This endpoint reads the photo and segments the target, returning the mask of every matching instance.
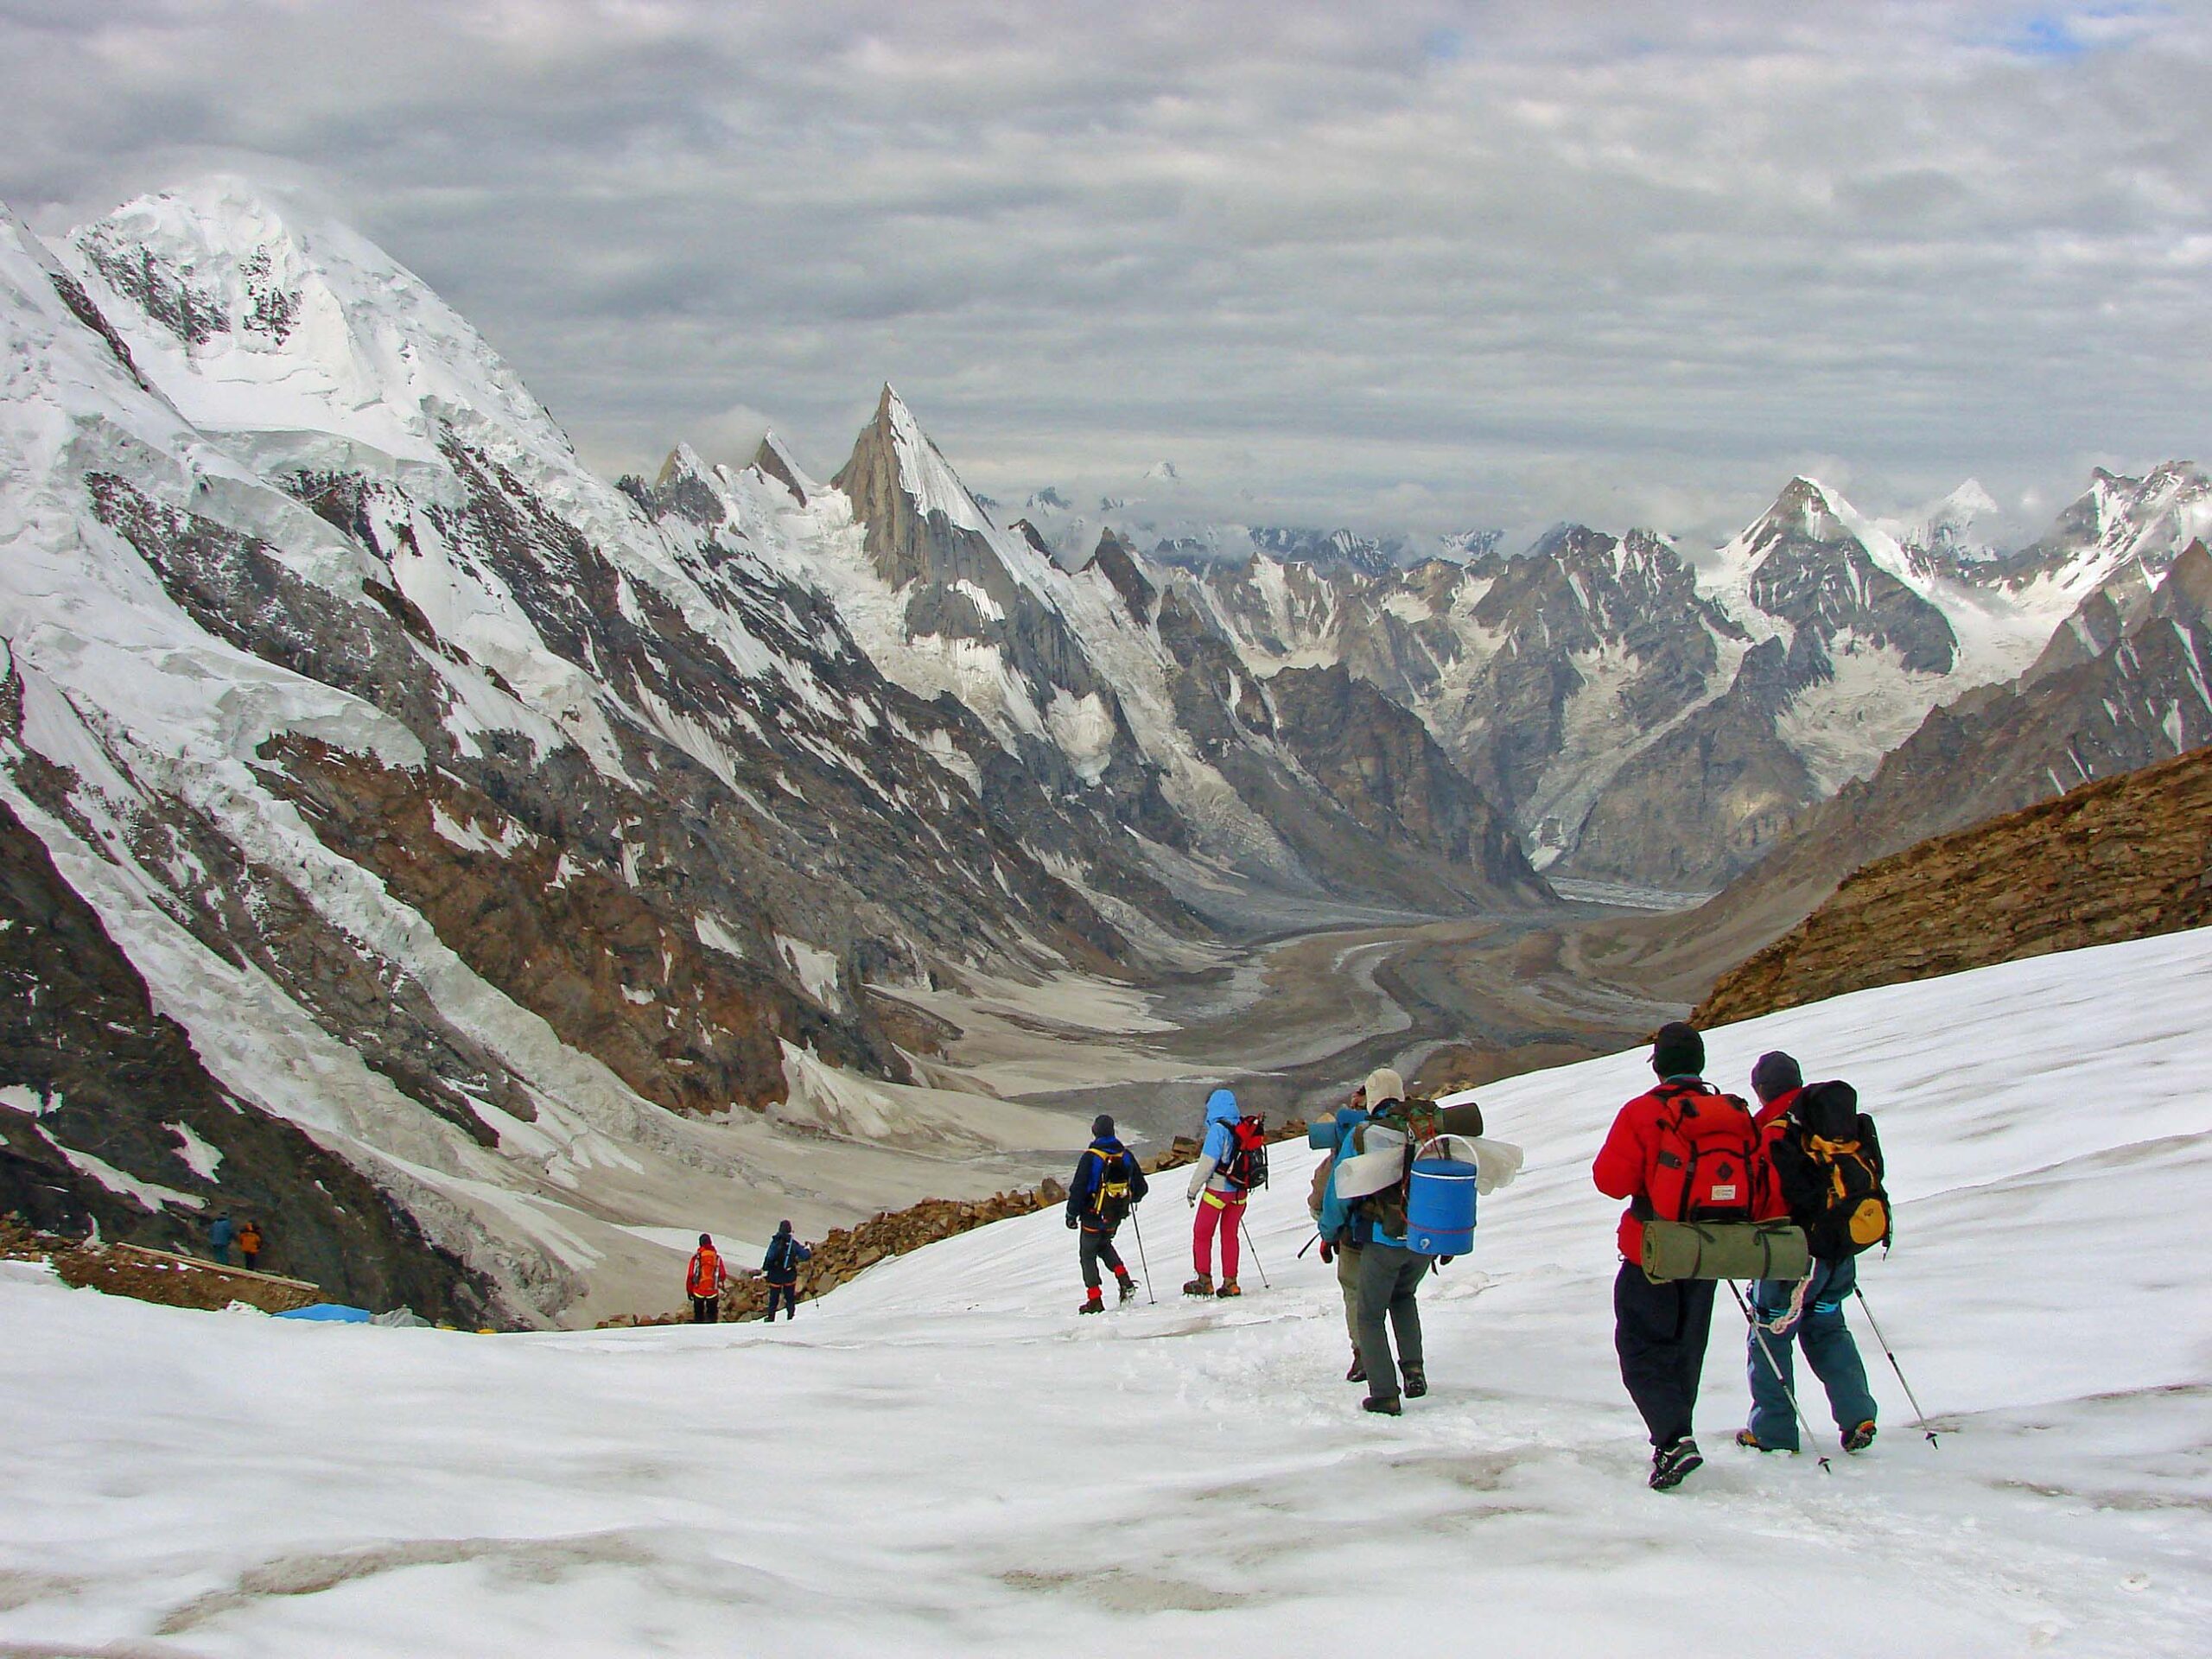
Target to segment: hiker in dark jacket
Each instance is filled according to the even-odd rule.
[[[1147,1180],[1137,1160],[1116,1137],[1114,1119],[1102,1113],[1092,1123],[1093,1141],[1080,1157],[1071,1182],[1065,1211],[1068,1228],[1079,1230],[1079,1263],[1087,1296],[1077,1312],[1087,1314],[1103,1312],[1101,1262],[1116,1274],[1122,1304],[1134,1298],[1137,1288],[1113,1242],[1120,1223],[1147,1193]]]
[[[1593,1183],[1607,1196],[1630,1201],[1619,1223],[1616,1238],[1623,1258],[1615,1280],[1616,1351],[1624,1382],[1646,1425],[1655,1453],[1648,1484],[1655,1490],[1670,1490],[1703,1461],[1691,1431],[1717,1286],[1713,1279],[1652,1282],[1642,1268],[1643,1219],[1655,1214],[1652,1200],[1662,1127],[1686,1093],[1720,1102],[1720,1092],[1701,1078],[1706,1051],[1700,1033],[1686,1023],[1674,1020],[1656,1033],[1650,1065],[1660,1085],[1623,1105],[1592,1166]]]
[[[782,1221],[763,1258],[763,1273],[770,1291],[766,1319],[772,1322],[780,1301],[788,1322],[795,1318],[797,1275],[801,1264],[810,1259],[811,1250],[795,1238],[790,1220]]]
[[[1747,1331],[1746,1363],[1751,1400],[1749,1423],[1737,1434],[1737,1443],[1756,1451],[1796,1452],[1799,1448],[1798,1422],[1791,1403],[1795,1348],[1802,1346],[1808,1366],[1821,1382],[1845,1450],[1862,1452],[1875,1439],[1877,1411],[1862,1360],[1845,1319],[1844,1304],[1856,1287],[1856,1261],[1845,1255],[1814,1261],[1811,1275],[1803,1281],[1760,1280],[1752,1283],[1750,1300],[1756,1325]],[[1799,1064],[1785,1052],[1763,1055],[1751,1073],[1769,1157],[1792,1220],[1804,1226],[1826,1206],[1826,1175],[1813,1161],[1805,1144],[1808,1135],[1860,1143],[1878,1173],[1882,1166],[1872,1120],[1857,1110],[1855,1090],[1839,1082],[1804,1085]]]

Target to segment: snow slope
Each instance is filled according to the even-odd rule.
[[[1770,1046],[1853,1079],[1883,1122],[1899,1205],[1897,1253],[1864,1274],[1879,1317],[1946,1436],[1930,1450],[1870,1344],[1885,1435],[1859,1459],[1758,1459],[1726,1444],[1743,1407],[1738,1332],[1718,1319],[1700,1426],[1713,1461],[1672,1497],[1643,1490],[1644,1450],[1609,1349],[1611,1205],[1589,1186],[1586,1161],[1617,1105],[1648,1079],[1637,1053],[1522,1078],[1485,1092],[1493,1131],[1526,1145],[1528,1173],[1488,1202],[1478,1248],[1424,1294],[1433,1394],[1393,1423],[1357,1411],[1332,1280],[1300,1246],[1307,1154],[1286,1151],[1251,1227],[1274,1286],[1231,1306],[1163,1301],[1078,1321],[1072,1245],[1054,1214],[996,1225],[884,1265],[785,1325],[487,1338],[197,1315],[66,1292],[27,1268],[0,1268],[0,1389],[11,1433],[0,1491],[0,1649],[43,1654],[1027,1654],[1069,1648],[1269,1656],[1384,1649],[1514,1655],[2199,1655],[2212,1624],[2212,1307],[2200,1294],[2212,1150],[2212,1068],[2197,1031],[2212,997],[2212,930],[1875,990],[1715,1033],[1713,1075],[1735,1083]],[[1179,1183],[1167,1176],[1144,1210],[1153,1275],[1164,1287],[1185,1271]]]

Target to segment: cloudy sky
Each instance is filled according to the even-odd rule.
[[[1487,5],[1415,0],[1088,5],[1071,0],[0,0],[0,197],[49,234],[144,191],[211,169],[238,172],[342,215],[419,272],[489,335],[603,469],[650,467],[677,437],[731,459],[771,420],[805,461],[831,471],[888,378],[974,486],[993,493],[1117,487],[1168,457],[1199,500],[1246,518],[1382,527],[1531,526],[1560,517],[1700,533],[1751,517],[1794,470],[1811,470],[1885,512],[1978,474],[2024,522],[2049,515],[2094,465],[2212,458],[2212,26],[2206,5],[1800,3]]]

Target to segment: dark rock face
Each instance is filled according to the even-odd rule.
[[[1278,735],[1300,764],[1352,817],[1380,838],[1411,842],[1473,873],[1481,883],[1505,893],[1535,898],[1541,889],[1507,821],[1452,764],[1419,720],[1338,664],[1329,668],[1282,671],[1267,683]]]
[[[318,1283],[332,1299],[378,1308],[408,1304],[427,1316],[475,1324],[490,1316],[491,1296],[460,1262],[431,1248],[411,1221],[364,1177],[288,1123],[239,1102],[208,1075],[181,1028],[154,1010],[143,981],[12,809],[0,802],[0,1084],[15,1098],[0,1103],[0,1214],[19,1213],[37,1228],[75,1237],[97,1226],[102,1237],[189,1252],[205,1250],[205,1226],[219,1213],[260,1220],[269,1239],[265,1268]],[[136,1183],[147,1199],[115,1189]]]
[[[1814,783],[1802,760],[1777,737],[1773,716],[1789,696],[1788,657],[1779,639],[1769,638],[1745,656],[1729,693],[1697,710],[1621,767],[1590,812],[1571,864],[1576,874],[1675,891],[1712,887],[1756,859],[1784,828],[1792,814],[1816,798]]]
[[[1134,549],[1115,530],[1103,530],[1097,546],[1082,569],[1095,569],[1103,575],[1119,595],[1132,620],[1141,627],[1150,622],[1158,592],[1138,569]]]

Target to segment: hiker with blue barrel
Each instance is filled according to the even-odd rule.
[[[1435,1264],[1471,1248],[1478,1171],[1471,1147],[1445,1131],[1434,1103],[1408,1100],[1401,1075],[1387,1066],[1371,1073],[1365,1084],[1368,1114],[1341,1141],[1319,1221],[1323,1238],[1346,1238],[1359,1252],[1357,1349],[1369,1388],[1362,1408],[1379,1414],[1401,1415],[1403,1398],[1421,1398],[1428,1390],[1417,1294],[1421,1281]],[[1480,1109],[1469,1103],[1478,1132]]]

